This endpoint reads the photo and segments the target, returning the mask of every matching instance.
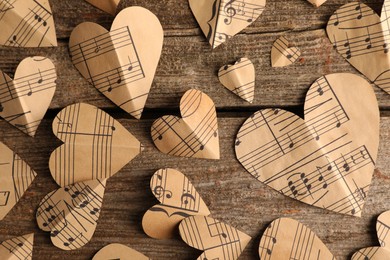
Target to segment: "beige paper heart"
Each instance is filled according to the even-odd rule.
[[[117,7],[120,1],[121,0],[85,0],[88,2],[98,8],[110,14],[115,15]]]
[[[308,204],[349,215],[360,216],[370,185],[377,155],[379,142],[379,111],[375,95],[369,83],[361,77],[346,73],[326,75],[320,78],[311,86],[307,93],[304,108],[304,120],[292,113],[279,109],[264,109],[255,113],[245,121],[238,133],[235,148],[237,158],[247,171],[252,174],[255,178],[285,195]]]
[[[0,142],[0,180],[0,220],[2,220],[16,204],[20,199],[33,181],[36,177],[36,173],[30,168],[28,164],[24,161],[14,152],[5,145]]]
[[[259,246],[259,255],[261,260],[279,260],[283,259],[306,260],[312,259],[321,260],[335,260],[335,258],[329,250],[317,236],[317,235],[306,226],[295,220],[290,218],[280,218],[273,221],[266,229],[261,239]]]
[[[199,90],[191,89],[186,92],[181,99],[180,104],[181,118],[172,115],[164,116],[153,122],[151,129],[151,133],[153,141],[158,149],[164,153],[177,156],[214,159],[219,159],[220,153],[219,148],[218,125],[215,106],[211,98]]]
[[[0,116],[8,122],[30,136],[34,136],[41,121],[50,105],[56,89],[56,82],[57,76],[54,64],[48,59],[44,57],[31,57],[23,60],[19,65],[17,69],[13,81],[9,76],[2,72],[0,76],[0,87],[1,91],[0,98]]]
[[[106,179],[101,180],[94,180],[76,183],[72,185],[60,188],[46,195],[40,203],[37,210],[36,218],[39,228],[44,231],[50,232],[51,241],[57,247],[64,250],[72,250],[80,248],[90,241],[95,231],[100,214],[105,190]]]
[[[189,0],[190,7],[199,25],[206,37],[212,47],[215,48],[244,29],[255,21],[261,14],[265,8],[266,0],[248,0],[244,1],[226,0]]]
[[[255,83],[255,69],[252,62],[246,58],[238,59],[234,65],[227,65],[220,68],[218,75],[220,82],[228,89],[243,99],[251,103],[252,103],[254,99]]]
[[[293,64],[301,55],[300,49],[296,47],[289,47],[289,43],[286,38],[282,36],[282,37],[278,38],[274,43],[271,50],[271,59],[272,67],[284,67]]]
[[[251,239],[251,237],[244,233],[228,225],[210,217],[200,216],[193,216],[184,219],[179,226],[180,235],[184,242],[190,246],[199,250],[204,251],[197,259],[198,260],[212,259],[227,260],[237,260]]]
[[[308,2],[309,2],[315,6],[318,7],[327,1],[328,0],[308,0]]]
[[[32,258],[33,251],[34,235],[33,233],[22,236],[6,240],[0,243],[0,259],[5,260],[31,260]]]
[[[60,111],[54,120],[52,126],[53,132],[64,144],[54,150],[50,157],[49,166],[52,175],[57,184],[63,187],[64,186],[78,182],[111,177],[142,151],[142,144],[116,120],[105,112],[94,106],[82,103],[78,103],[69,106]]]
[[[73,64],[87,80],[109,99],[124,110],[136,118],[140,118],[146,102],[160,57],[163,43],[163,30],[157,17],[152,13],[146,9],[141,7],[130,7],[121,11],[116,17],[109,32],[100,25],[88,22],[83,23],[77,26],[71,34],[69,44],[70,52]]]
[[[150,260],[149,258],[135,250],[124,245],[114,243],[116,244],[110,244],[101,249],[93,258],[92,260],[110,260],[108,259],[116,260],[114,259],[121,260]]]
[[[370,247],[362,249],[357,252],[352,256],[351,260],[379,260],[390,259],[390,211],[386,211],[378,217],[376,226],[377,234],[380,245],[380,247]]]
[[[330,18],[326,29],[328,36],[334,47],[347,61],[364,75],[371,81],[388,93],[390,93],[390,56],[388,43],[390,39],[388,18],[390,15],[390,11],[385,0],[382,10],[381,18],[368,6],[359,2],[349,3],[339,8]]]
[[[161,203],[152,207],[145,213],[142,221],[142,225],[145,233],[151,237],[159,239],[167,239],[173,237],[179,224],[184,218],[195,215],[202,215],[206,216],[210,214],[207,206],[192,184],[184,174],[174,169],[168,168],[159,170],[151,177],[150,187],[153,194]]]
[[[53,17],[51,10],[50,5],[48,0],[26,0],[20,1],[0,0],[0,10],[1,14],[0,19],[0,26],[1,30],[0,39],[0,45],[16,47],[50,47],[57,46],[57,41]]]

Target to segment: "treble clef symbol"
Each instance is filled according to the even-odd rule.
[[[225,4],[224,9],[225,14],[226,12],[227,18],[224,19],[225,24],[230,25],[232,21],[234,16],[235,16],[237,12],[236,8],[232,5],[236,0],[230,0]]]

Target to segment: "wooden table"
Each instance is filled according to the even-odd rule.
[[[0,47],[0,69],[12,76],[20,60],[28,56],[37,55],[46,56],[53,60],[59,74],[57,90],[49,111],[38,130],[35,138],[28,137],[4,121],[0,120],[0,140],[17,151],[39,175],[19,203],[0,223],[0,241],[15,236],[35,232],[34,259],[89,259],[102,247],[110,243],[122,243],[138,250],[153,259],[195,259],[200,253],[184,244],[179,238],[163,241],[154,240],[144,234],[141,224],[143,214],[148,208],[157,203],[149,189],[149,179],[158,168],[169,167],[177,168],[188,176],[209,206],[213,216],[245,232],[254,237],[239,259],[258,259],[258,246],[260,237],[268,224],[276,218],[283,216],[293,217],[308,225],[324,242],[338,259],[347,259],[357,250],[363,247],[378,245],[375,229],[376,218],[381,212],[390,209],[390,96],[373,85],[381,110],[380,146],[377,167],[362,218],[341,215],[304,204],[286,197],[255,180],[236,160],[233,146],[236,133],[247,116],[261,108],[280,107],[302,115],[305,94],[312,82],[322,75],[337,72],[357,73],[332,47],[326,36],[325,29],[328,18],[339,6],[351,1],[343,0],[330,0],[317,10],[304,0],[268,0],[266,9],[257,21],[227,43],[211,51],[189,8],[187,0],[130,0],[121,2],[119,9],[133,5],[138,5],[148,8],[160,18],[165,34],[163,52],[142,120],[137,121],[114,105],[81,77],[70,61],[68,50],[68,38],[73,28],[78,24],[85,21],[97,22],[109,29],[113,18],[81,0],[51,0],[59,42],[58,48],[22,49]],[[117,119],[141,141],[147,149],[108,181],[107,188],[100,219],[92,241],[79,250],[69,252],[58,249],[51,244],[49,234],[38,229],[35,219],[36,208],[43,197],[57,187],[49,172],[48,161],[51,152],[61,144],[51,132],[51,122],[60,109],[70,104],[81,101],[90,103],[104,109]],[[155,147],[150,136],[150,128],[154,119],[165,114],[178,114],[178,103],[183,93],[191,87],[204,91],[213,99],[217,107],[220,137],[221,157],[220,161],[180,158],[162,154]],[[256,85],[255,102],[250,104],[238,98],[220,85],[216,73],[221,66],[243,56],[252,59],[256,69]],[[270,53],[272,42],[282,35],[286,35],[288,39],[302,50],[302,57],[296,64],[283,68],[270,68]],[[379,0],[364,1],[379,12],[383,1]]]

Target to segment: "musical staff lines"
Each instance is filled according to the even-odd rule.
[[[30,260],[32,259],[33,246],[34,238],[34,234],[30,234],[18,237],[17,237],[7,240],[4,241],[0,243],[0,255],[1,259]]]
[[[289,47],[289,43],[287,39],[283,36],[279,38],[273,43],[273,45],[271,51],[271,58],[272,66],[275,67],[282,67],[290,65],[296,61],[301,55],[301,54],[300,50],[296,47]]]

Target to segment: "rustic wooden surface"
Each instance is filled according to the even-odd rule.
[[[149,190],[149,179],[155,171],[163,167],[177,168],[188,176],[209,206],[212,216],[236,227],[254,237],[239,259],[258,259],[258,245],[262,232],[273,219],[283,216],[293,217],[308,225],[325,243],[338,259],[347,259],[359,248],[378,245],[375,230],[375,219],[381,212],[390,209],[390,96],[373,85],[381,110],[381,140],[377,165],[371,189],[361,218],[345,216],[309,206],[286,197],[254,180],[235,159],[233,146],[236,133],[243,122],[252,112],[265,107],[280,107],[301,114],[305,93],[313,81],[324,74],[339,72],[358,73],[334,51],[326,36],[325,29],[328,18],[339,6],[351,1],[343,0],[330,0],[317,10],[304,0],[268,0],[266,9],[256,22],[237,36],[212,52],[190,11],[187,0],[122,0],[119,9],[133,5],[139,5],[148,8],[159,17],[165,32],[163,52],[142,120],[137,121],[121,111],[81,77],[70,61],[67,44],[70,33],[77,24],[84,21],[95,21],[109,28],[113,18],[81,0],[51,0],[60,47],[41,49],[26,49],[0,48],[0,69],[12,75],[20,61],[27,56],[36,55],[47,56],[55,62],[59,76],[57,90],[50,108],[35,137],[30,138],[0,119],[0,140],[17,151],[39,175],[21,200],[0,224],[0,241],[15,236],[35,232],[34,259],[90,259],[103,246],[115,242],[130,246],[153,259],[195,259],[200,253],[186,246],[179,238],[163,241],[152,240],[143,233],[141,223],[143,213],[157,202]],[[109,180],[98,226],[92,241],[81,249],[69,252],[58,249],[51,244],[49,234],[38,230],[34,215],[39,202],[47,193],[57,188],[48,170],[48,161],[51,151],[61,144],[51,132],[51,121],[61,107],[80,101],[90,103],[104,109],[116,118],[146,146],[145,151]],[[181,96],[190,87],[200,89],[212,97],[218,109],[221,149],[222,159],[217,161],[171,157],[160,153],[153,145],[150,135],[150,127],[154,119],[161,115],[171,113],[178,114],[178,103]],[[233,61],[242,56],[250,57],[256,68],[256,92],[255,101],[252,105],[241,100],[220,85],[216,75],[220,66]],[[301,48],[302,54],[300,61],[290,67],[274,69],[270,67],[270,51],[272,42],[283,34],[293,43]],[[379,12],[383,0],[363,1]]]

